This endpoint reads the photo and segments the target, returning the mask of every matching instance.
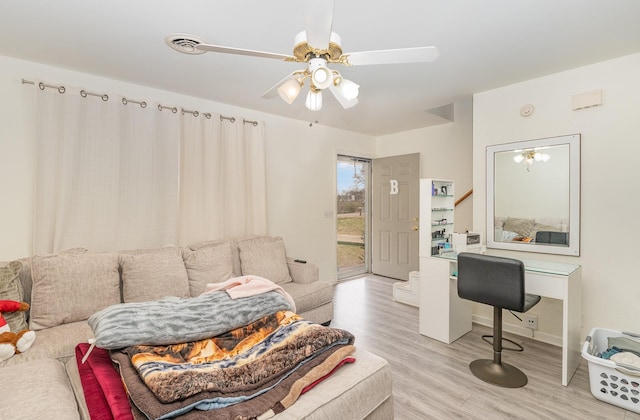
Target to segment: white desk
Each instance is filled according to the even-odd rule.
[[[457,255],[452,251],[439,256],[420,257],[420,274],[419,333],[449,344],[471,330],[471,302],[459,298],[457,294],[457,278],[452,274],[457,273]],[[581,273],[581,266],[530,260],[522,260],[525,265],[525,286],[528,293],[563,300],[562,355],[562,384],[567,386],[578,366],[581,355],[582,300]]]

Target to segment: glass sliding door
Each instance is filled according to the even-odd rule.
[[[337,274],[338,280],[370,272],[370,210],[370,182],[371,160],[350,156],[338,155],[337,160]]]

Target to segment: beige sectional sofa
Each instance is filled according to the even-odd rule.
[[[231,277],[250,274],[267,278],[277,283],[291,295],[301,316],[314,322],[328,324],[333,316],[333,284],[319,280],[318,267],[311,263],[297,262],[287,257],[283,241],[277,237],[260,236],[235,240],[202,242],[188,246],[95,253],[82,249],[74,249],[51,255],[42,255],[21,259],[16,278],[11,290],[20,292],[20,298],[8,296],[0,288],[0,299],[25,300],[32,306],[24,321],[36,332],[36,341],[29,350],[0,363],[0,414],[13,419],[26,418],[89,419],[75,356],[75,345],[93,338],[93,332],[86,321],[92,314],[113,304],[156,300],[167,296],[194,297],[203,292],[207,283],[223,281]],[[385,360],[365,351],[356,350],[356,363],[345,365],[329,378],[301,397],[292,407],[274,417],[278,419],[303,419],[348,418],[393,419],[390,368]],[[3,268],[4,284],[8,285],[9,265],[0,263]],[[14,316],[10,323],[14,331],[22,327]]]

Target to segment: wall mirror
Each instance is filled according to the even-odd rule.
[[[487,146],[487,247],[501,249],[578,256],[580,247],[580,134]]]

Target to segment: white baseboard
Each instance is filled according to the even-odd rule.
[[[534,330],[523,327],[521,325],[508,323],[503,321],[503,331],[529,338],[559,347],[562,347],[562,337],[557,336]],[[491,318],[481,316],[474,314],[472,317],[472,322],[485,326],[493,327],[493,319]]]

